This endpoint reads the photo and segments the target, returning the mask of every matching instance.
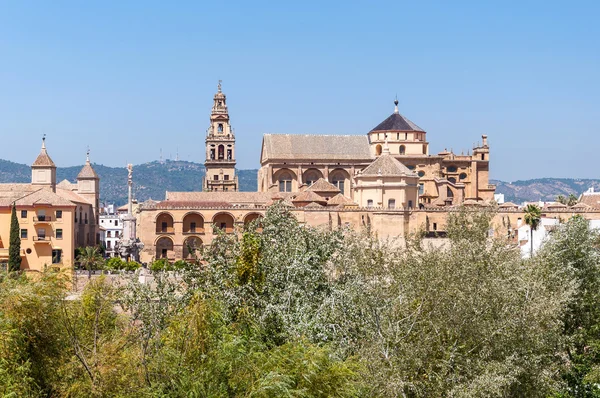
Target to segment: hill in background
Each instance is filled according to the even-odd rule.
[[[170,161],[160,162],[156,161],[134,166],[133,170],[134,188],[134,194],[137,199],[142,201],[148,199],[163,200],[167,191],[202,191],[202,179],[206,173],[203,164],[184,161]],[[120,205],[127,203],[127,171],[125,167],[109,167],[96,164],[92,164],[100,179],[100,202],[105,203],[113,203]],[[27,183],[31,181],[31,171],[30,166],[7,161],[0,159],[0,183],[12,182],[17,183]],[[238,177],[241,191],[257,191],[257,170],[238,170]],[[57,168],[57,183],[65,179],[74,182],[82,166]]]
[[[205,174],[204,166],[198,163],[183,161],[172,161],[168,160],[162,163],[157,161],[134,166],[134,188],[135,196],[138,200],[143,201],[148,199],[163,200],[165,196],[165,191],[200,191],[202,187],[202,179]],[[525,201],[551,201],[561,194],[567,196],[572,193],[578,195],[590,187],[600,190],[600,179],[541,178],[511,182],[491,181],[497,185],[496,193],[504,193],[506,201],[518,203]],[[94,168],[100,177],[101,193],[101,202],[121,205],[127,202],[127,171],[125,167],[117,168],[94,164]],[[29,166],[8,161],[0,160],[0,183],[13,182],[28,183],[31,179],[31,171]],[[257,191],[257,170],[237,170],[240,187],[240,191]],[[57,182],[65,179],[74,182],[82,166],[57,168]]]

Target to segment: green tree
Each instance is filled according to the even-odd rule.
[[[578,197],[571,193],[568,197],[567,199],[567,203],[566,204],[571,207],[578,203]]]
[[[88,270],[88,279],[90,279],[92,270],[94,270],[104,261],[97,247],[92,246],[88,246],[81,249],[80,253],[77,257],[77,261],[86,269]]]
[[[21,248],[20,229],[19,224],[16,213],[16,207],[14,203],[13,204],[11,214],[11,219],[9,249],[9,260],[8,265],[9,271],[15,272],[20,270],[21,262]]]
[[[567,198],[563,195],[561,194],[556,197],[556,202],[566,205],[567,205]]]
[[[541,223],[541,211],[540,207],[534,204],[528,204],[524,211],[524,220],[526,224],[530,227],[530,257],[533,257],[534,246],[533,243],[533,237],[534,231],[538,229],[538,228]]]
[[[590,228],[589,221],[579,215],[573,217],[557,229],[541,251],[537,262],[562,274],[562,279],[573,281],[574,290],[563,318],[564,335],[566,339],[565,351],[567,360],[562,375],[567,384],[563,392],[563,397],[600,397],[600,252],[599,248],[600,238],[598,231]]]

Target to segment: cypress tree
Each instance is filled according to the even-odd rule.
[[[9,261],[8,265],[9,271],[19,271],[21,264],[20,248],[21,244],[20,233],[20,229],[19,224],[16,213],[16,207],[14,203],[13,203],[11,215],[10,242],[9,240]]]

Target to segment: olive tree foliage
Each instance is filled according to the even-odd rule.
[[[248,318],[259,324],[268,344],[282,344],[289,339],[303,336],[313,343],[334,346],[333,354],[341,358],[358,357],[363,365],[363,375],[371,387],[369,396],[509,396],[514,395],[543,396],[559,386],[556,353],[561,343],[562,314],[573,288],[560,270],[539,265],[534,267],[520,258],[519,250],[503,240],[488,238],[493,212],[463,210],[450,215],[448,221],[449,244],[442,248],[425,247],[417,237],[404,245],[394,241],[381,241],[367,231],[327,230],[307,227],[297,222],[285,207],[273,206],[261,222],[264,231],[257,233],[249,230],[239,239],[223,234],[205,255],[208,263],[201,290],[209,297],[225,303],[227,316],[238,323]]]
[[[499,239],[488,239],[492,213],[464,210],[450,215],[448,221],[449,244],[441,248],[426,247],[417,237],[404,247],[394,242],[379,242],[365,235],[347,237],[346,244],[333,264],[334,292],[329,298],[331,338],[345,351],[359,356],[366,366],[366,377],[371,383],[373,396],[544,396],[558,386],[556,352],[561,342],[561,315],[572,288],[560,272],[541,265],[534,267],[520,258],[518,250]]]
[[[560,394],[566,397],[600,397],[600,235],[597,230],[591,229],[588,221],[580,216],[574,216],[556,230],[542,249],[536,262],[563,274],[564,280],[572,280],[575,285],[574,293],[568,302],[568,306],[563,319],[563,332],[566,339],[564,358],[565,362],[562,376],[567,384]]]
[[[269,208],[265,217],[260,222],[262,232],[256,232],[256,223],[249,226],[239,239],[234,236],[222,234],[214,241],[210,249],[205,252],[205,259],[208,263],[201,288],[208,296],[223,301],[232,320],[238,320],[247,317],[258,323],[270,340],[277,345],[288,338],[305,336],[316,342],[327,341],[327,325],[323,324],[321,314],[324,301],[332,292],[326,265],[335,253],[340,252],[343,246],[343,234],[339,231],[312,228],[299,223],[285,206],[277,205]]]

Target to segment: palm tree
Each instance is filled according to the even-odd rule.
[[[571,207],[578,203],[578,197],[571,193],[568,197],[567,200],[567,205]]]
[[[541,222],[541,211],[540,207],[534,204],[528,204],[523,212],[525,213],[524,218],[525,223],[530,226],[530,240],[531,248],[530,257],[534,256],[533,255],[533,232],[538,229]]]
[[[96,266],[96,265],[102,261],[102,257],[97,247],[89,246],[81,249],[79,254],[77,260],[81,265],[88,269],[88,279],[91,279],[91,272]]]

